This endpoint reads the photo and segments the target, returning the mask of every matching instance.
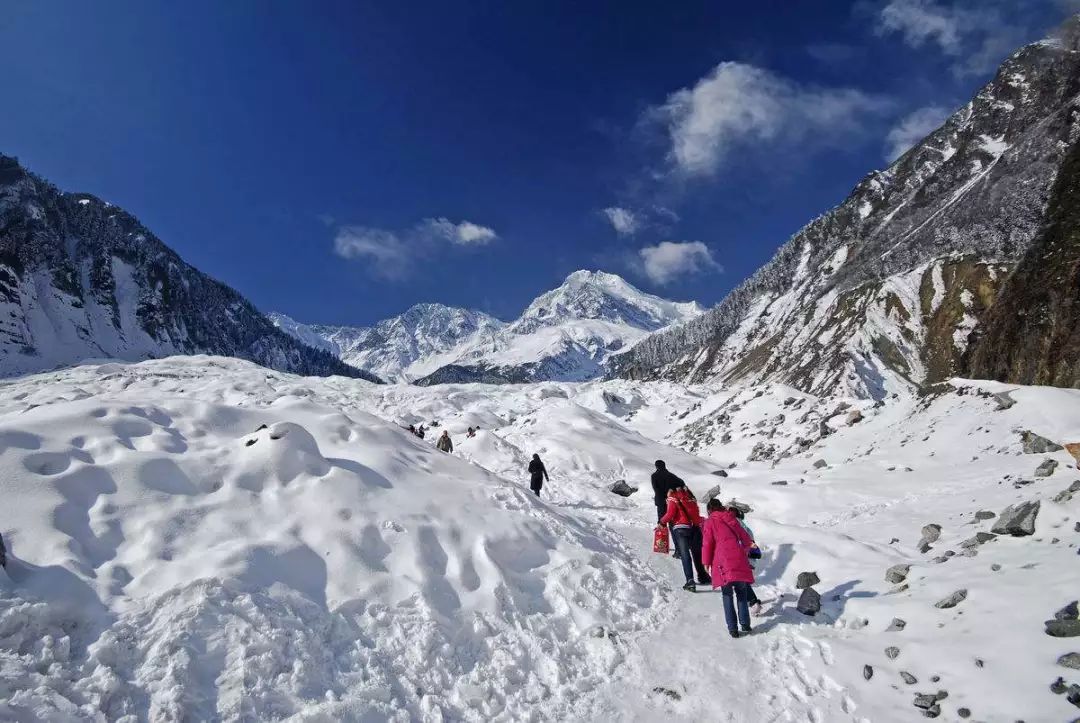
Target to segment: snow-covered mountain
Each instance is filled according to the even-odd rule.
[[[348,364],[366,370],[386,380],[409,381],[429,371],[428,360],[446,353],[463,344],[478,344],[498,333],[505,327],[505,323],[483,312],[446,306],[435,303],[416,304],[402,314],[379,322],[373,327],[357,327],[322,325],[304,325],[280,313],[269,313],[270,320],[282,330],[311,346],[329,351]]]
[[[180,354],[221,354],[247,359],[275,369],[309,375],[373,376],[342,363],[332,354],[303,345],[278,330],[239,293],[188,265],[130,214],[89,194],[65,193],[22,168],[14,158],[0,155],[0,375],[11,375],[72,364],[88,358],[142,359]]]
[[[536,298],[518,319],[508,324],[481,312],[423,303],[369,328],[303,325],[282,314],[269,315],[278,327],[315,348],[331,351],[344,361],[385,378],[427,384],[470,381],[497,383],[515,383],[542,380],[574,381],[594,378],[602,374],[604,362],[610,354],[625,350],[650,333],[693,318],[703,313],[699,304],[673,302],[640,291],[615,274],[583,270],[570,274],[562,285]]]
[[[1026,46],[1007,59],[993,79],[967,104],[886,170],[867,175],[844,202],[797,232],[765,266],[699,319],[648,339],[611,361],[612,374],[628,377],[752,382],[781,381],[812,393],[845,393],[877,398],[974,371],[1003,380],[1080,385],[1080,366],[1061,355],[1061,323],[1075,324],[1076,314],[1068,311],[1069,270],[1080,264],[1080,252],[1061,226],[1075,219],[1075,213],[1048,213],[1048,208],[1068,209],[1080,164],[1066,162],[1080,137],[1080,15],[1068,22],[1057,37]],[[1005,307],[999,308],[996,336],[989,354],[978,352],[985,319],[1019,265],[1038,270],[1054,248],[1053,273],[1025,275],[1041,279],[1038,291],[1017,283]],[[1017,332],[1017,317],[1033,320]],[[1035,321],[1057,316],[1058,323]]]

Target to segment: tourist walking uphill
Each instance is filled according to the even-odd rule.
[[[453,444],[449,435],[445,429],[436,444],[437,449],[447,453],[453,453]]]
[[[732,511],[728,509],[716,498],[707,503],[708,517],[703,526],[703,560],[712,577],[713,589],[721,588],[726,621],[730,635],[734,638],[738,637],[751,631],[750,615],[748,602],[749,590],[755,578],[747,556],[754,542]]]
[[[530,475],[530,487],[538,498],[544,481],[549,479],[546,468],[538,454],[534,454],[528,466],[528,471]]]
[[[671,525],[673,539],[682,563],[685,580],[683,589],[692,592],[696,592],[696,584],[708,585],[711,580],[702,563],[702,533],[701,529],[702,519],[696,499],[685,485],[681,485],[669,491],[665,513],[658,522],[658,526]],[[698,582],[694,580],[695,569],[697,574]]]
[[[654,500],[657,510],[657,517],[658,521],[664,516],[667,510],[667,498],[669,491],[681,487],[685,487],[684,481],[666,469],[666,463],[662,460],[655,460],[655,470],[652,474],[651,481],[654,492]]]

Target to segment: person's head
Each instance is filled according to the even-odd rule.
[[[534,453],[532,459],[536,461],[539,461],[540,459],[538,454],[536,453]]]
[[[448,436],[448,430],[444,430],[442,433],[442,436]]]
[[[656,460],[655,462],[655,466],[657,470],[662,470],[666,469],[666,463],[662,460]]]
[[[707,507],[708,512],[721,511],[726,510],[723,504],[718,498],[714,498],[708,502]]]

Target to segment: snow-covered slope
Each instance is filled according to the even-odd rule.
[[[1057,39],[1031,44],[1009,57],[992,80],[971,101],[886,170],[868,175],[843,203],[809,224],[781,247],[773,259],[700,319],[646,340],[613,360],[613,373],[626,377],[713,380],[731,382],[780,381],[812,393],[840,392],[875,398],[948,378],[966,370],[964,353],[981,331],[980,321],[1049,218],[1045,214],[1053,185],[1072,145],[1080,138],[1080,116],[1075,112],[1080,91],[1080,18],[1075,17]],[[1013,344],[1039,343],[1020,334]]]
[[[456,308],[434,303],[415,304],[403,314],[379,322],[373,328],[301,324],[282,314],[273,313],[268,316],[276,326],[308,345],[329,351],[346,363],[391,381],[410,381],[431,371],[430,359],[446,354],[459,346],[479,344],[499,333],[506,324],[480,311]]]
[[[314,350],[281,333],[241,295],[187,264],[131,215],[88,194],[64,193],[22,168],[15,159],[0,155],[0,375],[11,375],[102,358],[139,359],[189,353],[216,353],[249,359],[273,368],[302,374],[367,376],[323,351]]]

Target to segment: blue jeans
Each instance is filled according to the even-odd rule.
[[[702,564],[701,557],[702,544],[700,531],[696,528],[678,528],[673,530],[673,540],[680,557],[686,582],[693,582],[695,569],[700,580],[704,584],[708,576]]]
[[[730,632],[736,632],[741,624],[742,631],[750,631],[751,627],[748,600],[750,588],[750,584],[745,582],[733,582],[721,587],[725,615],[727,626]],[[738,612],[736,620],[736,603]]]

